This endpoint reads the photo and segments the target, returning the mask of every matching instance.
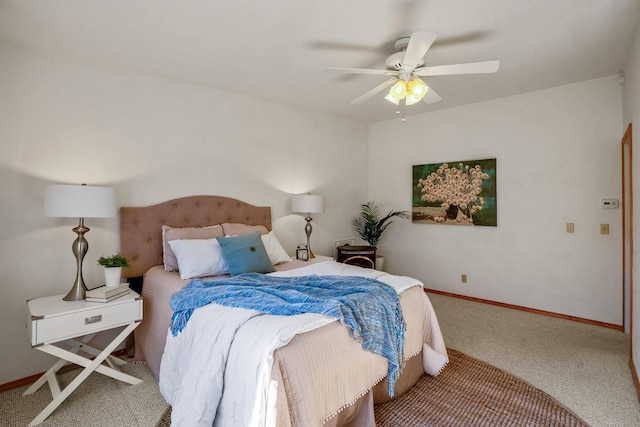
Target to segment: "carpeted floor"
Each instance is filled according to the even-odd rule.
[[[423,376],[416,386],[399,398],[375,407],[376,427],[398,427],[402,426],[423,427],[524,426],[545,427],[543,426],[588,427],[585,422],[545,393],[513,375],[458,351],[449,349],[449,364],[438,377]],[[170,427],[170,409],[168,409],[155,427]]]
[[[168,406],[160,394],[157,383],[151,372],[144,363],[129,363],[121,367],[122,371],[143,380],[140,384],[133,386],[96,373],[91,374],[39,427],[111,427],[115,426],[152,427],[156,424]],[[51,392],[46,384],[33,394],[21,396],[28,386],[19,387],[0,394],[0,427],[24,427],[51,402]],[[58,376],[62,388],[71,382],[82,370],[74,369]]]

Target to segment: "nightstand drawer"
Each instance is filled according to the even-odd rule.
[[[32,346],[48,343],[53,343],[67,339],[126,325],[142,319],[142,299],[132,292],[132,297],[128,298],[126,296],[108,303],[88,303],[83,301],[73,302],[67,302],[69,310],[52,314],[39,315],[32,311],[30,336]]]

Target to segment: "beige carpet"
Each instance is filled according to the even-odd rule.
[[[121,369],[125,372],[143,380],[143,383],[133,386],[96,373],[91,374],[40,426],[45,427],[110,427],[115,426],[154,427],[168,406],[160,394],[155,379],[145,364],[126,364]],[[47,406],[51,400],[51,394],[47,384],[31,395],[22,397],[22,393],[29,387],[25,386],[0,393],[0,426],[5,427],[25,426]],[[62,387],[71,382],[81,369],[75,369],[58,376]]]
[[[393,427],[410,426],[414,427],[537,426],[588,427],[586,423],[545,393],[511,374],[455,350],[449,349],[450,363],[439,376],[434,378],[425,375],[411,390],[401,397],[384,404],[375,406],[376,427]],[[170,409],[168,408],[156,427],[170,427]]]
[[[600,427],[623,427],[640,426],[640,405],[629,366],[629,337],[620,331],[599,326],[435,294],[429,294],[438,317],[447,346],[512,373],[547,393],[577,414],[590,425]]]

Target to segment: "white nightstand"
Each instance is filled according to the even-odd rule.
[[[107,303],[79,301],[63,301],[64,294],[27,301],[29,316],[28,327],[31,344],[34,348],[60,358],[53,366],[22,394],[27,395],[33,393],[45,384],[49,384],[53,399],[31,422],[29,426],[37,425],[43,421],[94,371],[133,385],[143,381],[120,371],[118,367],[126,362],[109,354],[139,325],[142,318],[142,300],[137,293],[130,291],[130,293]],[[96,333],[123,326],[125,327],[102,351],[87,345]],[[58,370],[71,362],[84,367],[83,371],[75,377],[73,381],[61,390],[56,375]],[[64,340],[72,346],[69,350],[53,345]],[[77,354],[80,350],[95,357],[91,359]]]

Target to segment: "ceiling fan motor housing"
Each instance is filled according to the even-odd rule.
[[[394,48],[399,51],[391,55],[386,59],[385,64],[386,68],[390,70],[397,71],[401,69],[406,49],[410,41],[410,37],[404,37],[397,39],[394,43]],[[424,58],[421,58],[416,68],[424,65]]]
[[[400,70],[400,69],[402,65],[402,60],[404,56],[404,52],[398,52],[391,55],[386,59],[385,64],[386,68],[392,70],[396,71]]]

